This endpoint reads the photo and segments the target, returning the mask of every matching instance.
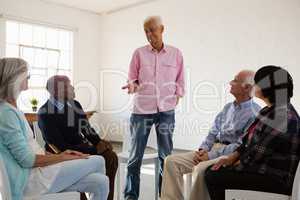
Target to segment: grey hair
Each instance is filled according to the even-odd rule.
[[[244,80],[243,84],[248,84],[252,86],[253,86],[255,82],[254,81],[255,72],[251,70],[243,70],[242,72],[246,74],[246,78]]]
[[[255,72],[251,70],[244,70],[239,73],[244,73],[245,75],[242,85],[244,86],[247,85],[251,85],[251,90],[249,92],[249,96],[252,97],[254,96],[254,87],[253,87],[255,83],[254,80]]]
[[[159,16],[148,16],[144,21],[144,26],[148,23],[152,21],[154,22],[158,25],[163,25],[162,20],[163,19]]]
[[[0,99],[1,101],[6,100],[16,100],[19,95],[21,91],[21,86],[24,79],[27,75],[28,70],[28,66],[27,62],[22,59],[18,58],[4,58],[0,59]]]

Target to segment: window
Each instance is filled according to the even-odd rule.
[[[21,57],[29,63],[29,72],[31,77],[29,81],[29,90],[23,92],[18,99],[18,104],[21,109],[26,111],[31,109],[30,99],[35,98],[39,101],[39,107],[48,99],[48,94],[45,88],[47,79],[54,75],[65,75],[69,77],[72,82],[73,56],[73,32],[68,30],[52,28],[45,26],[31,24],[15,21],[6,21],[6,50],[5,55],[8,57]]]

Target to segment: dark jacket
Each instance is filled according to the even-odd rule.
[[[288,104],[287,106],[275,107],[266,107],[260,111],[260,113],[255,121],[252,125],[243,139],[243,143],[237,150],[240,154],[240,164],[235,168],[240,171],[244,171],[252,173],[257,173],[271,176],[280,180],[289,187],[292,187],[296,171],[300,158],[300,119],[298,114],[292,105]],[[253,133],[252,136],[249,136],[250,132]]]
[[[75,101],[68,101],[68,103],[64,103],[64,107],[61,111],[49,100],[38,110],[38,124],[42,132],[44,139],[46,143],[46,150],[50,150],[48,144],[52,144],[56,147],[61,151],[64,151],[68,149],[72,150],[76,150],[84,153],[93,154],[97,154],[96,146],[99,142],[101,140],[99,136],[95,131],[90,125],[86,116],[79,102]]]

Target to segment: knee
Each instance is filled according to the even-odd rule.
[[[166,170],[170,169],[174,169],[175,168],[177,164],[176,157],[175,155],[171,155],[166,157],[164,162],[164,166]]]
[[[140,174],[140,171],[142,163],[142,159],[136,158],[130,158],[127,163],[127,169],[128,173]]]
[[[207,169],[208,169],[207,165],[205,163],[201,162],[197,165],[196,166],[195,168],[194,166],[194,175],[197,177],[204,177]]]
[[[89,159],[91,160],[92,164],[95,168],[95,172],[99,172],[105,174],[105,160],[102,156],[94,155],[92,156],[90,156]]]

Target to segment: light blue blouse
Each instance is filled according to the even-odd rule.
[[[33,166],[35,161],[35,155],[32,151],[28,144],[27,133],[24,114],[6,102],[0,101],[0,152],[4,162],[6,168],[10,183],[13,200],[22,200],[24,190],[27,183],[28,178],[30,170]]]

